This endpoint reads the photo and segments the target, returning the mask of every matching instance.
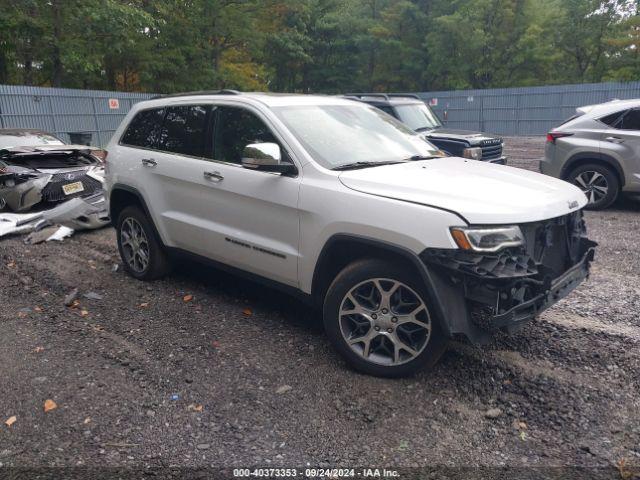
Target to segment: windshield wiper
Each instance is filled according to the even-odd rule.
[[[421,155],[417,154],[419,155],[414,155],[405,159],[405,161],[410,161],[427,160],[437,158],[441,158],[440,156],[436,155]]]
[[[404,160],[386,161],[379,162],[367,161],[362,161],[354,162],[336,166],[331,169],[337,171],[346,170],[372,167],[376,166],[389,165],[401,163],[406,163],[409,159]]]

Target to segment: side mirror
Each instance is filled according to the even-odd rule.
[[[279,145],[275,143],[256,143],[247,145],[244,149],[242,155],[242,166],[245,168],[269,172],[283,173],[283,174],[295,171],[295,166],[287,162],[282,162],[282,155]]]

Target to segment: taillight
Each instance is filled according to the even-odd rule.
[[[551,143],[555,144],[556,139],[573,135],[573,133],[563,132],[558,132],[550,131],[552,132],[547,133],[546,139],[547,143]]]

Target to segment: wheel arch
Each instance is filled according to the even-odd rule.
[[[374,258],[402,263],[418,275],[426,287],[430,301],[434,307],[437,320],[445,333],[449,335],[444,309],[436,293],[431,275],[426,266],[415,253],[403,247],[381,240],[347,234],[336,234],[328,239],[322,249],[315,267],[312,280],[311,294],[313,302],[316,306],[321,307],[325,296],[333,280],[342,269],[354,261],[366,258]]]
[[[109,212],[112,223],[114,227],[122,210],[128,206],[136,205],[141,207],[146,215],[151,219],[149,210],[142,194],[136,189],[127,185],[119,184],[115,184],[112,188],[109,197]]]
[[[581,152],[583,153],[574,154],[565,164],[562,169],[560,176],[562,179],[567,180],[569,173],[581,164],[590,163],[601,164],[610,168],[616,175],[620,183],[621,188],[625,183],[625,177],[624,172],[618,160],[608,154],[593,152]]]
[[[151,214],[143,195],[135,188],[124,184],[115,184],[112,188],[109,197],[109,213],[113,227],[117,227],[118,218],[121,212],[128,206],[137,206],[141,208],[149,221],[157,240],[162,246],[166,246],[160,234]]]

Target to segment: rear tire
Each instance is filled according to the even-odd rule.
[[[128,206],[119,215],[116,228],[118,248],[126,271],[135,278],[141,280],[152,280],[160,278],[165,275],[172,269],[165,250],[150,220],[138,206]]]
[[[612,169],[602,164],[594,163],[577,166],[566,176],[567,180],[582,190],[590,201],[585,208],[591,210],[601,210],[607,208],[613,204],[619,195],[620,189],[620,183],[616,174]]]
[[[441,329],[428,294],[420,277],[395,263],[374,259],[367,259],[354,262],[343,269],[336,277],[327,291],[323,308],[323,317],[326,333],[333,346],[353,368],[367,374],[390,378],[408,376],[420,370],[431,368],[446,350],[447,340]]]

